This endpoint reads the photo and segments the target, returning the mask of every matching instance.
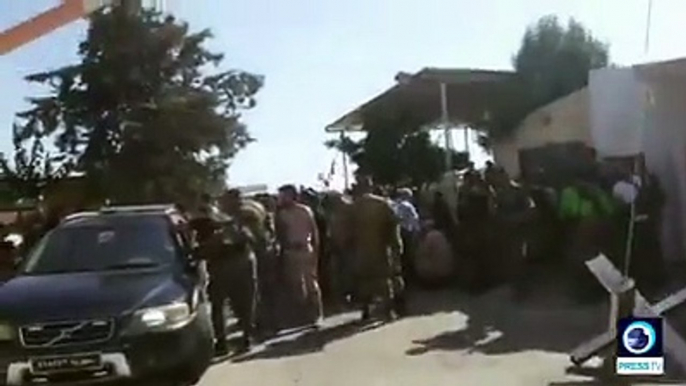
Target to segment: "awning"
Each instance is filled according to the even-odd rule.
[[[447,87],[448,110],[451,123],[464,123],[480,121],[488,111],[492,110],[495,103],[505,92],[508,81],[514,78],[515,73],[510,71],[495,71],[487,70],[426,68],[413,75],[400,73],[396,77],[398,83],[381,94],[328,125],[325,129],[329,133],[363,130],[363,117],[367,114],[409,112],[425,126],[439,120],[442,114],[440,84],[444,83]]]

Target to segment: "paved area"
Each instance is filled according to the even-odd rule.
[[[469,297],[454,291],[415,292],[410,302],[415,315],[387,325],[360,325],[354,312],[329,318],[321,332],[306,331],[280,337],[262,346],[247,356],[216,365],[207,373],[200,386],[240,385],[301,386],[363,386],[467,385],[537,386],[608,385],[589,376],[569,375],[566,370],[570,365],[567,353],[580,342],[606,328],[607,305],[601,304],[583,306],[571,305],[549,291],[541,291],[542,295],[523,304],[514,304],[507,289],[498,289],[478,297]]]

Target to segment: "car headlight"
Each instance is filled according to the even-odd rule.
[[[9,341],[14,339],[15,333],[13,326],[9,324],[4,322],[0,322],[0,342],[5,341]]]
[[[193,315],[188,304],[184,302],[178,302],[167,305],[144,309],[137,311],[134,315],[132,323],[132,328],[134,332],[143,331],[169,331],[184,327],[192,320]]]

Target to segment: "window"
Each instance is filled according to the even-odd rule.
[[[174,263],[178,257],[178,245],[174,239],[169,224],[165,218],[120,217],[81,225],[59,227],[44,237],[28,257],[22,273],[29,274],[41,274],[135,268],[153,267]]]

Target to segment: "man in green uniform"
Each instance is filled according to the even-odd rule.
[[[244,291],[235,295],[243,297],[242,301],[255,303],[250,317],[256,325],[257,330],[264,335],[269,335],[275,333],[277,329],[275,292],[276,281],[275,277],[274,232],[272,223],[267,211],[263,205],[256,200],[244,198],[238,189],[230,189],[221,197],[220,204],[224,211],[251,235],[251,249],[253,253],[251,263],[241,268],[244,275],[251,278],[252,283],[244,285]],[[237,271],[234,275],[241,275]]]
[[[363,319],[368,319],[371,315],[371,307],[378,299],[382,304],[387,318],[393,318],[393,312],[404,306],[402,301],[398,302],[397,294],[403,292],[403,286],[399,264],[402,251],[399,222],[389,201],[371,193],[372,189],[371,182],[363,178],[357,183],[355,198],[352,209],[352,236],[354,255],[354,274],[356,283],[358,300],[361,304]]]
[[[326,200],[327,208],[328,236],[331,248],[331,276],[336,299],[341,306],[346,303],[349,296],[353,295],[353,285],[351,275],[351,235],[352,231],[351,220],[351,216],[352,202],[341,194],[334,193],[330,193]]]
[[[228,351],[226,336],[226,324],[225,305],[228,300],[239,322],[239,326],[243,334],[239,352],[243,352],[250,349],[254,332],[255,298],[255,286],[256,274],[254,253],[252,251],[253,237],[250,231],[237,219],[231,218],[220,212],[215,208],[206,204],[201,210],[199,217],[193,220],[192,225],[196,232],[199,249],[199,257],[207,262],[209,277],[208,293],[211,303],[213,324],[215,332],[216,344],[216,351],[218,355],[226,355]]]
[[[575,277],[580,291],[580,296],[585,299],[594,298],[598,286],[596,281],[584,265],[585,261],[594,257],[599,253],[608,249],[608,243],[611,239],[611,229],[612,217],[615,212],[615,201],[597,185],[590,176],[582,175],[573,183],[563,189],[560,196],[559,213],[560,219],[564,222],[569,245],[567,249],[569,254],[568,262],[572,265],[571,270],[576,273]]]

